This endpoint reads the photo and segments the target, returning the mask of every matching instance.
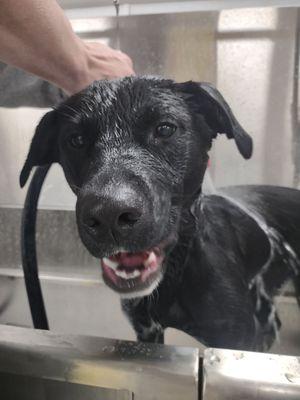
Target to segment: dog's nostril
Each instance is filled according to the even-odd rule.
[[[131,226],[135,224],[139,219],[140,217],[140,213],[134,212],[124,212],[126,213],[122,213],[118,218],[117,223],[119,226],[126,226],[130,225]]]

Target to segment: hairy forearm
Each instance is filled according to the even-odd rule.
[[[112,49],[102,43],[84,43],[73,31],[71,25],[64,13],[55,0],[0,0],[0,61],[13,65],[53,83],[63,89],[68,93],[72,94],[82,89],[96,79],[114,78],[133,74],[132,63],[130,59],[126,54]]]
[[[68,20],[58,5],[55,0],[1,0],[0,5],[0,60],[6,63],[16,66],[39,76],[67,90],[72,87],[74,80],[84,79],[86,64],[85,53],[83,50],[83,44],[74,33]]]

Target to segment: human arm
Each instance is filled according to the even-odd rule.
[[[114,78],[133,74],[132,63],[129,57],[120,51],[114,50],[102,43],[87,43],[82,41],[73,31],[69,21],[55,0],[1,0],[0,7],[0,61],[15,66],[40,77],[52,83],[61,88],[70,95],[79,91],[97,79]]]

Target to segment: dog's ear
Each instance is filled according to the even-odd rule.
[[[30,147],[26,160],[21,172],[19,181],[22,188],[26,183],[33,167],[40,166],[53,163],[58,161],[59,157],[58,144],[58,136],[57,113],[55,110],[53,110],[44,115],[37,127],[33,138]]]
[[[213,130],[213,139],[219,134],[224,133],[230,139],[234,139],[239,151],[245,159],[249,159],[252,155],[253,145],[251,137],[247,133],[241,126],[234,116],[228,104],[218,90],[212,85],[208,83],[199,83],[191,81],[177,84],[181,92],[188,95],[187,101],[191,104],[196,112],[200,112],[203,116],[207,124]]]

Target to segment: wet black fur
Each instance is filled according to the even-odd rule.
[[[20,177],[21,186],[25,184],[33,166],[59,162],[63,168],[67,181],[77,197],[77,223],[83,243],[94,256],[99,258],[113,253],[120,247],[133,252],[145,250],[165,241],[167,253],[163,267],[163,280],[150,296],[122,301],[123,308],[132,323],[139,340],[162,342],[164,329],[171,327],[183,330],[208,346],[245,349],[261,349],[272,343],[279,320],[276,314],[271,327],[268,319],[273,307],[272,298],[278,288],[295,273],[283,243],[279,243],[267,270],[263,276],[267,297],[257,293],[259,276],[270,257],[271,247],[266,233],[252,217],[224,196],[241,199],[246,206],[265,217],[267,225],[275,229],[287,240],[299,257],[300,253],[300,218],[298,210],[300,195],[296,190],[262,186],[227,188],[222,195],[202,196],[201,191],[203,178],[212,142],[218,133],[225,133],[229,139],[233,138],[242,156],[249,158],[252,152],[252,141],[233,116],[229,107],[218,91],[210,85],[191,82],[178,84],[169,80],[136,77],[112,82],[103,81],[97,82],[45,115],[38,126],[25,164]],[[142,217],[134,227],[112,233],[104,227],[98,228],[97,234],[89,235],[84,224],[84,219],[97,201],[97,211],[110,218],[117,204],[128,201],[141,211]],[[169,122],[177,125],[177,131],[169,138],[158,137],[154,128],[161,122]],[[69,137],[79,131],[89,142],[83,150],[70,149]],[[124,199],[124,188],[132,193]]]

